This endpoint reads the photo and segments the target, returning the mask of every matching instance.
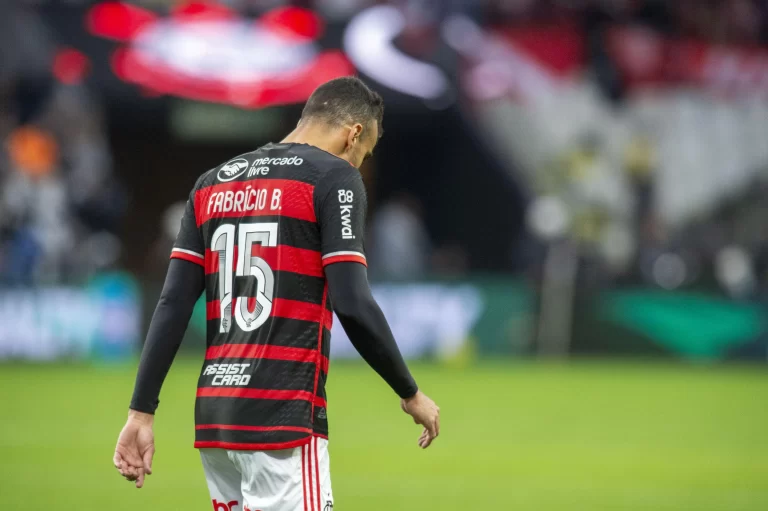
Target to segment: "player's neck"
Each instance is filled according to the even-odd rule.
[[[296,128],[281,141],[281,143],[295,143],[311,145],[331,154],[336,154],[337,147],[337,143],[334,139],[334,134],[330,134],[327,128],[323,126],[319,126],[315,124],[300,124]]]

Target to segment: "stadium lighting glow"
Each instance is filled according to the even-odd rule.
[[[398,9],[390,6],[377,6],[364,11],[351,20],[344,35],[344,49],[357,68],[373,79],[394,90],[426,100],[438,100],[449,92],[449,83],[444,75],[437,67],[418,60],[403,53],[393,44],[393,40],[405,28],[405,19]]]
[[[105,2],[93,6],[86,15],[86,27],[91,34],[102,37],[119,41],[130,41],[143,28],[156,21],[157,16],[153,13],[142,8],[119,2]]]

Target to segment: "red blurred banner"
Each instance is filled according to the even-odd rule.
[[[698,41],[670,39],[648,28],[623,26],[610,29],[607,33],[607,52],[629,92],[684,86],[704,90],[726,97],[760,96],[768,98],[768,49],[760,47],[721,46]],[[490,99],[508,95],[524,102],[538,97],[556,94],[559,87],[566,86],[584,71],[588,61],[587,33],[579,27],[565,24],[545,26],[503,28],[486,32],[472,53],[466,51],[468,63],[465,85],[470,95],[476,99]]]
[[[333,78],[354,74],[354,67],[340,50],[325,50],[317,43],[325,29],[324,20],[312,10],[292,7],[274,9],[258,19],[249,19],[223,5],[197,2],[179,4],[168,16],[161,16],[144,9],[121,2],[103,2],[92,7],[86,17],[86,27],[94,35],[123,43],[114,51],[111,62],[113,71],[121,80],[139,85],[145,92],[234,105],[246,108],[255,108],[304,102],[317,86]]]
[[[697,41],[668,39],[650,30],[639,28],[614,28],[609,35],[609,51],[616,65],[631,88],[642,88],[675,85],[685,85],[707,89],[717,93],[730,96],[753,95],[768,95],[768,49],[755,47],[719,46]]]

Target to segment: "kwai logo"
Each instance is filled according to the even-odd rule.
[[[227,163],[220,168],[217,175],[219,181],[226,182],[234,180],[245,172],[248,167],[249,163],[246,159],[238,158]]]
[[[340,205],[340,214],[342,227],[341,231],[342,239],[355,239],[352,228],[352,217],[351,219],[354,197],[354,192],[350,190],[338,190],[338,198]]]

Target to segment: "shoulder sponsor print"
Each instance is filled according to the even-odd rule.
[[[228,162],[220,168],[217,174],[219,181],[226,182],[234,180],[245,172],[249,165],[249,162],[243,158],[238,158]]]
[[[267,165],[273,165],[277,166],[284,165],[302,165],[304,161],[301,157],[293,156],[292,157],[272,158],[267,157],[255,159],[252,163],[244,158],[237,158],[228,162],[221,167],[217,174],[218,180],[222,182],[232,181],[243,174],[250,167],[249,177],[256,175],[267,175],[269,168]]]

